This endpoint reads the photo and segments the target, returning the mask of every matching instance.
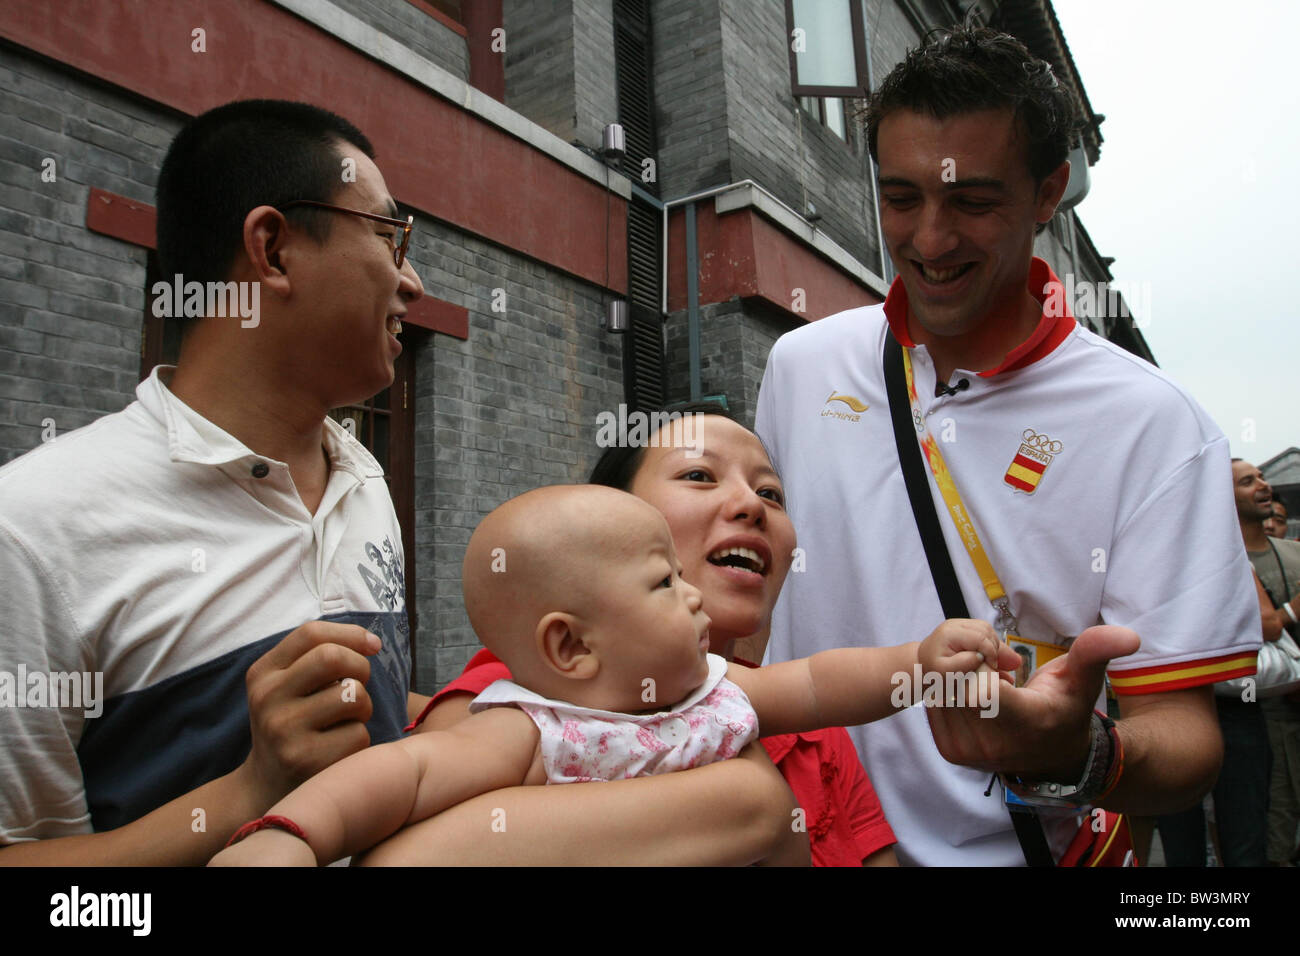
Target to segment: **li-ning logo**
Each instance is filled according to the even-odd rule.
[[[852,413],[830,408],[824,408],[821,413],[821,417],[829,417],[854,422],[859,422],[862,413],[868,409],[868,405],[851,395],[842,395],[833,390],[825,403],[828,407],[831,402],[840,402],[852,410]]]
[[[1030,494],[1034,493],[1048,465],[1052,462],[1053,458],[1063,450],[1063,442],[1053,440],[1029,428],[1022,433],[1022,442],[1004,477],[1005,483],[1017,490]]]

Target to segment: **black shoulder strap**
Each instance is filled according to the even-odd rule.
[[[930,491],[912,420],[903,364],[902,347],[887,330],[883,359],[884,375],[898,456],[914,516],[945,618],[969,618],[970,614],[959,586]]]
[[[900,466],[906,485],[914,516],[945,618],[969,618],[970,614],[959,585],[934,504],[912,421],[901,344],[886,330],[883,358],[884,378]],[[1008,811],[1027,863],[1031,866],[1054,866],[1053,860],[1036,813]]]

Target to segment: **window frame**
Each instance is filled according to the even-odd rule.
[[[795,98],[799,108],[813,120],[823,127],[834,137],[849,146],[853,146],[850,136],[849,111],[844,98],[836,97],[824,97],[808,96]],[[840,105],[841,118],[844,128],[843,134],[837,131],[828,120],[827,102],[835,99]]]
[[[794,20],[793,0],[784,0],[787,27],[785,39],[788,56],[792,91],[796,98],[804,96],[846,98],[866,98],[869,94],[870,84],[869,65],[863,9],[863,4],[857,0],[839,0],[849,5],[857,86],[819,86],[800,84],[798,77],[797,55],[793,48],[793,32],[796,27]]]

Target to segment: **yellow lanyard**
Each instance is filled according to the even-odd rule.
[[[999,614],[994,626],[1006,635],[1015,636],[1018,631],[1018,623],[1010,608],[1009,599],[982,545],[936,442],[923,419],[915,386],[909,348],[903,348],[904,366],[913,420],[921,440],[922,449],[957,530],[979,575],[988,598]]]

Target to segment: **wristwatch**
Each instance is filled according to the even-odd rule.
[[[1024,802],[1032,805],[1078,807],[1092,803],[1113,788],[1122,759],[1117,759],[1122,753],[1114,721],[1104,714],[1094,711],[1090,726],[1091,741],[1088,757],[1080,780],[1073,784],[1054,782],[1027,782],[1014,775],[1004,775],[1004,779]]]

